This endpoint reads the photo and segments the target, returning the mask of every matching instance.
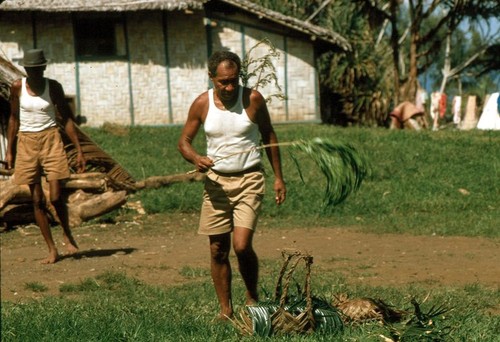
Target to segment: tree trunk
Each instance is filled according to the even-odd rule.
[[[418,81],[418,68],[417,51],[419,35],[418,30],[416,30],[412,27],[410,35],[410,61],[408,79],[404,90],[403,99],[411,102],[415,103]]]
[[[392,26],[391,35],[391,40],[393,63],[394,73],[393,77],[394,87],[394,102],[393,106],[397,106],[400,101],[399,97],[400,85],[399,60],[399,35],[397,25],[397,12],[399,4],[397,0],[391,0],[390,6],[391,16],[391,28]]]
[[[124,205],[127,201],[127,190],[114,191],[107,183],[113,181],[107,174],[95,172],[93,173],[71,174],[70,178],[61,182],[66,198],[70,226],[75,227],[84,222],[112,211]],[[11,179],[0,181],[0,221],[9,226],[34,223],[31,194],[28,185],[18,185],[13,183]],[[158,188],[180,182],[186,182],[203,181],[207,175],[198,172],[150,177],[135,184],[136,191],[147,188]],[[45,200],[51,223],[58,223],[57,213],[49,200]],[[44,182],[42,186],[45,198],[49,198],[48,186]]]

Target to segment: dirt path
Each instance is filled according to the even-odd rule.
[[[36,226],[25,227],[1,234],[1,299],[14,301],[59,293],[59,285],[67,283],[76,283],[88,277],[93,277],[106,271],[120,271],[137,278],[148,284],[163,285],[179,284],[193,279],[185,276],[187,270],[208,270],[208,248],[206,238],[198,236],[194,231],[186,228],[178,229],[179,222],[186,226],[195,226],[195,219],[176,216],[174,220],[158,222],[155,218],[149,218],[149,224],[154,223],[158,228],[152,231],[141,228],[143,223],[127,222],[116,224],[86,226],[75,229],[75,235],[82,251],[77,256],[65,257],[54,265],[43,265],[38,262],[46,256],[46,247]],[[261,260],[277,261],[281,266],[281,248],[295,248],[310,252],[314,258],[315,270],[335,271],[344,274],[348,282],[361,282],[366,284],[396,286],[413,283],[435,286],[448,285],[455,286],[476,283],[495,288],[500,285],[500,241],[481,238],[391,235],[381,235],[361,233],[335,227],[285,230],[275,230],[265,227],[260,229],[255,239],[255,247]],[[29,282],[43,283],[49,290],[42,293],[34,293],[25,286]],[[60,240],[60,229],[54,231],[55,240]]]

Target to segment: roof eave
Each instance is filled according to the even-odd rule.
[[[218,0],[224,3],[240,8],[257,16],[260,20],[265,19],[274,23],[288,27],[309,36],[312,41],[320,40],[326,43],[338,46],[344,51],[351,51],[351,44],[343,37],[339,34],[318,26],[305,22],[293,17],[287,16],[275,11],[267,9],[258,5],[245,0]]]
[[[33,4],[28,1],[8,0],[0,1],[0,11],[5,11],[28,12],[32,11],[43,12],[115,12],[128,11],[151,10],[164,10],[168,11],[185,10],[202,10],[205,2],[210,0],[194,0],[172,1],[146,0],[113,1],[98,3],[90,5],[87,3],[83,4],[77,1],[53,1],[49,3],[43,2],[39,4]]]

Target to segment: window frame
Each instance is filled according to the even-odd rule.
[[[128,50],[126,24],[125,17],[121,14],[82,13],[74,15],[73,22],[73,27],[75,46],[75,56],[77,60],[84,61],[117,60],[128,60]],[[100,37],[104,42],[104,49],[100,53],[95,44]],[[106,29],[110,30],[103,36],[98,32],[102,29]]]

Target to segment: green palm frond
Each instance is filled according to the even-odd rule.
[[[295,142],[292,147],[297,150],[306,153],[316,164],[326,178],[325,199],[326,206],[331,206],[336,205],[344,201],[350,193],[358,190],[361,185],[364,178],[369,172],[368,164],[366,158],[355,148],[349,144],[337,142],[322,138],[315,138],[311,140]],[[300,164],[296,163],[297,167]]]
[[[329,139],[316,137],[310,140],[300,140],[296,141],[262,145],[251,149],[232,153],[217,159],[214,163],[233,156],[267,148],[275,146],[284,147],[290,147],[292,158],[299,171],[300,178],[304,181],[300,167],[299,158],[292,153],[295,152],[300,152],[304,153],[312,159],[326,178],[326,185],[324,197],[325,201],[325,206],[334,206],[344,201],[350,193],[357,191],[360,187],[364,178],[368,175],[370,171],[367,158],[352,145],[347,143],[339,142],[335,142]]]
[[[452,332],[452,327],[443,323],[445,313],[449,312],[451,310],[443,305],[435,305],[425,312],[421,309],[420,305],[414,298],[411,301],[414,307],[414,314],[401,324],[394,324],[389,326],[391,334],[395,341],[447,341],[450,333]]]

